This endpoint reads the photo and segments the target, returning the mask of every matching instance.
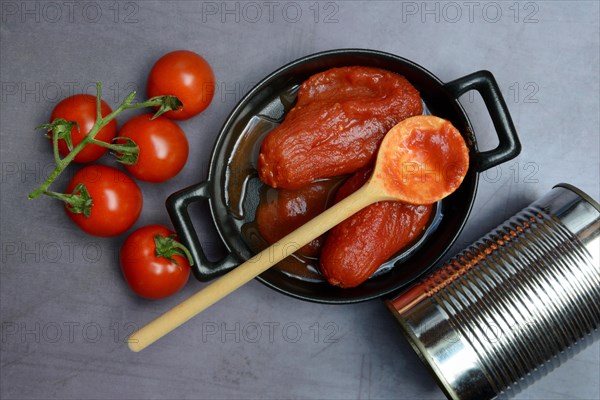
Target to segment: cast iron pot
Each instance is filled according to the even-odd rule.
[[[427,109],[434,115],[450,120],[465,137],[470,149],[470,166],[466,177],[459,189],[438,204],[438,220],[434,229],[426,234],[419,246],[413,246],[408,254],[400,255],[392,268],[375,276],[356,288],[342,289],[330,285],[324,281],[300,279],[272,268],[257,277],[260,281],[281,292],[301,299],[326,303],[351,303],[377,298],[401,289],[430,270],[444,255],[457,238],[465,223],[474,202],[479,173],[517,156],[520,151],[520,144],[508,110],[493,75],[487,71],[476,72],[445,84],[424,68],[398,56],[373,50],[353,49],[342,49],[323,52],[304,57],[285,66],[267,76],[242,99],[229,116],[219,134],[213,152],[207,181],[189,187],[171,195],[167,200],[167,209],[180,239],[190,250],[195,261],[192,271],[198,280],[207,281],[225,273],[249,258],[254,254],[242,232],[243,226],[253,219],[260,185],[257,177],[243,182],[246,193],[244,204],[245,214],[242,218],[231,203],[232,189],[230,164],[234,159],[249,158],[248,162],[254,162],[260,143],[239,144],[252,139],[247,138],[248,126],[264,122],[281,121],[293,103],[298,86],[313,74],[335,67],[356,65],[377,67],[404,75],[419,91]],[[477,90],[483,99],[494,125],[499,141],[495,149],[482,152],[478,150],[471,123],[457,98],[469,90]],[[229,252],[227,256],[217,261],[208,260],[202,248],[187,210],[190,203],[207,200],[216,227]],[[253,151],[236,154],[242,147]]]

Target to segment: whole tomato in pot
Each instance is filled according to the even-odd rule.
[[[90,131],[96,121],[97,106],[96,103],[96,97],[86,94],[77,94],[64,99],[57,104],[53,110],[50,120],[51,122],[59,118],[69,121],[77,122],[78,126],[74,126],[71,131],[71,135],[72,148],[78,145]],[[95,144],[89,144],[74,157],[73,161],[79,163],[85,163],[92,162],[98,159],[107,152],[107,148],[99,146]],[[94,139],[105,142],[110,144],[117,132],[117,124],[116,120],[112,120],[98,132]],[[70,151],[69,147],[66,141],[62,139],[58,141],[58,148],[61,156],[65,157]],[[113,112],[108,104],[102,100],[101,103],[101,115],[104,117]]]
[[[126,169],[135,177],[141,180],[151,182],[163,182],[173,177],[179,173],[187,161],[189,148],[187,139],[182,129],[174,122],[162,116],[154,119],[152,114],[144,114],[128,120],[119,131],[119,137],[125,137],[131,139],[138,145],[139,151],[137,161],[132,165],[125,165]],[[122,143],[119,138],[116,143]]]
[[[176,240],[175,233],[163,225],[156,224],[143,227],[136,230],[126,239],[121,249],[120,256],[121,270],[128,285],[139,296],[150,299],[160,299],[174,294],[184,287],[190,275],[190,263],[191,257],[185,248]]]
[[[142,192],[134,180],[124,173],[115,168],[102,165],[91,165],[83,168],[76,173],[67,185],[66,196],[80,198],[79,205],[75,206],[73,202],[65,204],[65,210],[70,218],[84,231],[92,235],[106,237],[114,236],[124,233],[136,222],[141,212],[143,203]]]
[[[196,53],[186,50],[177,50],[163,56],[155,63],[150,72],[147,84],[147,94],[149,98],[162,95],[175,95],[183,104],[183,109],[169,111],[164,114],[167,118],[182,120],[195,116],[208,107],[214,95],[215,89],[215,79],[212,69],[207,61]]]
[[[433,205],[411,205],[396,201],[381,201],[362,209],[330,230],[322,250],[320,258],[320,269],[325,278],[332,284],[344,288],[356,287],[364,282],[376,272],[379,266],[424,233],[433,211]],[[372,168],[364,168],[353,175],[340,187],[335,196],[335,201],[339,202],[362,187],[371,176]]]

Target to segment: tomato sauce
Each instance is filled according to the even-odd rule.
[[[469,158],[468,149],[460,133],[449,121],[432,116],[424,116],[407,119],[392,129],[386,137],[386,143],[379,155],[380,159],[377,163],[384,167],[376,169],[375,173],[380,181],[385,183],[386,191],[394,193],[401,193],[404,198],[410,198],[410,202],[414,204],[427,204],[437,201],[457,189],[465,177],[469,164]]]
[[[320,257],[320,271],[331,284],[346,288],[354,287],[367,280],[384,262],[416,240],[423,233],[432,217],[433,205],[410,205],[395,201],[382,201],[369,206],[342,222],[331,230],[323,247]],[[364,185],[371,173],[371,169],[367,168],[354,174],[338,191],[335,198],[337,203]]]
[[[268,134],[262,144],[258,160],[258,169],[260,180],[275,188],[296,189],[303,187],[316,179],[352,173],[372,162],[383,137],[398,122],[411,116],[422,114],[423,108],[419,92],[402,76],[385,70],[369,67],[353,66],[332,69],[313,75],[300,86],[297,102],[280,125]]]
[[[336,68],[314,75],[302,84],[298,92],[296,103],[279,125],[269,130],[261,144],[256,169],[263,184],[254,220],[244,225],[242,232],[252,248],[260,250],[280,239],[355,191],[367,181],[382,141],[388,131],[399,122],[424,112],[419,92],[402,76],[376,68],[362,67]],[[345,288],[355,287],[365,281],[390,259],[396,260],[403,251],[419,245],[419,238],[434,228],[440,205],[411,205],[395,201],[384,201],[369,206],[332,229],[328,233],[296,251],[292,256],[279,263],[277,268],[293,276],[311,280],[327,279],[331,284]],[[456,147],[444,137],[452,126],[449,122],[447,126],[412,129],[406,148],[384,155],[393,158],[389,164],[404,167],[393,170],[377,170],[384,181],[393,186],[409,186],[418,179],[440,179],[427,167],[439,163],[452,186],[461,182],[451,176],[460,176],[468,166],[468,154],[453,155],[448,149]],[[407,162],[414,152],[424,155],[412,170]],[[439,190],[453,189],[445,186]]]
[[[333,188],[337,186],[339,181],[333,180],[319,180],[297,190],[275,189],[265,186],[261,194],[261,201],[256,212],[256,222],[259,233],[270,245],[290,233],[321,213],[331,204]],[[298,250],[299,255],[310,257],[317,257],[325,238],[320,236]]]

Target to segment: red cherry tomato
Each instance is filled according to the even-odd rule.
[[[119,137],[127,137],[133,140],[139,147],[139,156],[136,164],[124,166],[135,177],[141,180],[151,182],[163,182],[177,175],[186,163],[188,156],[188,142],[182,129],[174,122],[162,116],[152,120],[152,114],[144,114],[133,118],[125,123],[119,133]]]
[[[69,217],[84,231],[92,235],[105,237],[118,235],[128,230],[136,221],[141,212],[143,203],[142,192],[134,180],[124,173],[114,168],[102,165],[89,165],[78,171],[72,178],[67,187],[67,193],[72,193],[78,184],[84,184],[92,200],[90,214],[88,218],[82,213],[75,213],[70,210],[70,205],[65,205],[65,209]]]
[[[174,241],[174,232],[161,225],[149,225],[136,230],[125,240],[120,253],[120,263],[122,272],[127,283],[132,290],[141,297],[152,299],[164,298],[177,292],[185,286],[190,274],[190,266],[186,257],[176,253],[170,252],[169,239]],[[158,247],[156,241],[157,235],[164,239],[159,239]]]
[[[71,131],[71,138],[73,147],[77,146],[90,131],[96,121],[96,97],[85,94],[78,94],[64,99],[56,105],[51,115],[51,122],[58,118],[64,119],[67,121],[75,121],[79,123],[79,131],[75,125]],[[73,161],[79,163],[85,163],[92,162],[98,159],[106,153],[107,149],[103,147],[93,144],[89,144],[75,156]],[[95,138],[100,141],[111,143],[112,139],[116,136],[117,128],[117,124],[116,120],[112,120],[98,132]],[[58,145],[59,151],[62,157],[66,156],[70,152],[64,140],[59,140]],[[104,117],[113,112],[106,102],[101,101],[101,115]]]
[[[191,51],[179,50],[167,54],[160,58],[154,65],[149,76],[147,86],[147,96],[150,98],[161,95],[175,95],[183,104],[183,110],[169,111],[164,114],[168,118],[180,120],[187,119],[198,114],[208,107],[214,95],[215,89],[215,80],[213,72],[207,61],[199,55]]]

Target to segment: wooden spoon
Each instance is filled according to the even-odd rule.
[[[379,201],[394,200],[414,204],[430,204],[438,201],[450,194],[459,187],[468,170],[468,150],[464,140],[456,128],[449,121],[433,116],[415,116],[402,121],[389,131],[381,144],[373,174],[367,183],[353,194],[278,241],[131,335],[128,340],[129,348],[136,352],[143,349],[215,303],[339,223],[367,206]]]

